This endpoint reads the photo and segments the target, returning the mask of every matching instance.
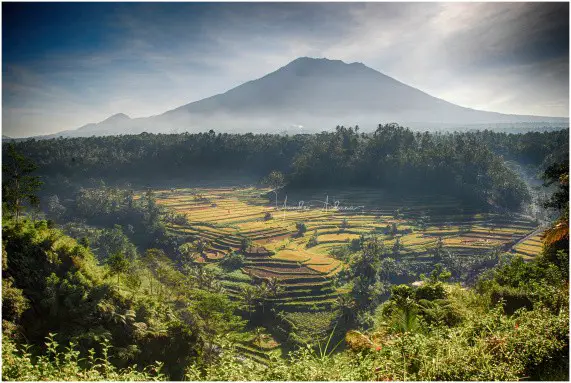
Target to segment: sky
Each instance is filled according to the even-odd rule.
[[[116,113],[124,113],[133,118],[155,115],[191,102],[223,92],[243,83],[263,76],[302,56],[338,59],[348,63],[359,62],[432,95],[462,106],[505,113],[569,117],[569,3],[7,3],[2,4],[2,134],[13,138],[53,133],[100,121]]]

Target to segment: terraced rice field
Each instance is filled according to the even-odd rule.
[[[531,236],[523,241],[520,242],[513,247],[512,252],[514,254],[522,256],[525,260],[532,259],[536,256],[542,251],[543,247],[541,237],[542,233]]]
[[[259,335],[255,335],[251,333],[242,341],[234,345],[240,352],[244,356],[254,361],[264,365],[268,365],[271,356],[282,357],[282,351],[280,348],[280,344],[268,333],[265,332]]]
[[[537,225],[527,217],[515,215],[509,217],[484,211],[474,206],[463,205],[453,198],[440,196],[404,197],[389,195],[376,190],[358,189],[329,190],[327,196],[322,190],[289,192],[287,198],[283,192],[279,195],[277,210],[273,193],[266,195],[268,189],[240,188],[157,190],[158,203],[170,210],[187,215],[188,223],[183,225],[169,224],[168,230],[190,241],[200,237],[210,244],[201,262],[216,263],[230,251],[239,250],[243,237],[251,240],[254,246],[264,251],[248,253],[242,272],[245,277],[254,279],[277,278],[285,288],[284,293],[275,298],[277,304],[285,311],[303,311],[309,308],[326,309],[331,307],[339,294],[332,282],[332,277],[347,266],[329,255],[330,251],[364,235],[377,234],[391,253],[397,237],[401,248],[394,257],[412,260],[428,268],[434,261],[432,254],[440,239],[446,249],[463,256],[477,256],[498,248],[508,251],[516,244],[512,251],[528,258],[540,253],[541,247],[537,236],[518,242],[537,229]],[[296,236],[296,222],[304,222],[308,229],[304,236]],[[233,286],[229,291],[233,294],[248,280],[224,282]],[[317,236],[317,246],[307,247],[308,239]],[[268,212],[272,217],[266,220]]]

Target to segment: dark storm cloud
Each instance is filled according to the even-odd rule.
[[[459,54],[447,56],[450,60],[457,61],[470,68],[493,67],[546,61],[568,57],[569,53],[569,3],[542,4],[532,3],[521,3],[519,4],[485,4],[473,17],[473,21],[463,30],[445,39],[443,43],[451,48],[450,52],[454,52]]]

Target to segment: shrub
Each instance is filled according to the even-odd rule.
[[[501,301],[503,301],[504,312],[509,315],[513,314],[517,310],[521,308],[531,309],[533,308],[533,304],[527,294],[519,289],[506,286],[497,286],[491,293],[491,300],[493,304],[497,304]]]
[[[415,291],[414,296],[415,294],[415,299],[419,300],[423,299],[428,300],[445,299],[446,295],[444,288],[444,285],[440,282],[435,283],[426,283],[418,287]]]
[[[236,252],[229,252],[220,262],[220,266],[227,270],[235,270],[240,268],[243,266],[245,259],[244,255],[241,254]]]
[[[74,343],[70,343],[69,347],[62,351],[54,339],[55,335],[50,333],[45,344],[47,350],[46,354],[35,357],[30,353],[27,346],[19,347],[8,337],[3,337],[2,364],[2,379],[9,381],[151,381],[166,380],[165,376],[160,372],[162,365],[158,363],[147,367],[140,371],[134,366],[123,369],[118,369],[109,362],[108,352],[111,347],[108,341],[104,341],[100,344],[102,351],[102,357],[96,357],[93,349],[89,350],[89,354],[86,359],[80,358],[80,353],[76,349]]]
[[[301,222],[297,222],[296,225],[297,235],[301,237],[302,236],[304,235],[307,230],[305,223]]]
[[[244,253],[251,247],[252,241],[249,239],[244,237],[244,238],[241,239],[240,246],[240,250],[243,254]]]
[[[313,247],[319,244],[318,240],[318,236],[317,231],[316,229],[310,238],[306,246],[307,248]]]
[[[360,250],[362,249],[363,239],[364,238],[353,238],[350,243],[350,247],[351,251],[355,252]]]

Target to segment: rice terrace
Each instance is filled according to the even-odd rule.
[[[245,264],[241,269],[240,282],[230,279],[224,281],[224,287],[232,294],[237,294],[241,283],[249,278],[262,279],[275,278],[287,288],[275,301],[289,311],[313,309],[328,310],[338,297],[333,282],[335,275],[345,267],[345,263],[332,255],[331,251],[363,236],[380,236],[386,249],[400,259],[407,260],[415,270],[429,270],[430,266],[440,261],[441,253],[452,252],[462,257],[477,259],[492,252],[510,252],[520,254],[526,259],[532,259],[542,250],[538,240],[542,229],[529,217],[515,214],[481,213],[476,207],[464,206],[457,200],[436,195],[405,199],[383,197],[377,190],[357,189],[339,190],[328,204],[328,196],[320,197],[319,192],[304,194],[305,200],[289,200],[292,205],[288,207],[287,200],[278,200],[275,208],[270,190],[251,187],[231,188],[156,190],[157,203],[173,213],[185,216],[188,222],[184,224],[169,223],[168,229],[178,236],[187,236],[190,242],[203,237],[207,242],[206,249],[195,256],[195,261],[215,265],[231,252],[240,250],[243,239],[250,241]],[[296,223],[303,223],[307,229],[304,235],[300,235]],[[317,242],[312,246],[307,244],[313,236]],[[343,206],[346,200],[357,206]],[[317,201],[312,207],[304,201]]]

